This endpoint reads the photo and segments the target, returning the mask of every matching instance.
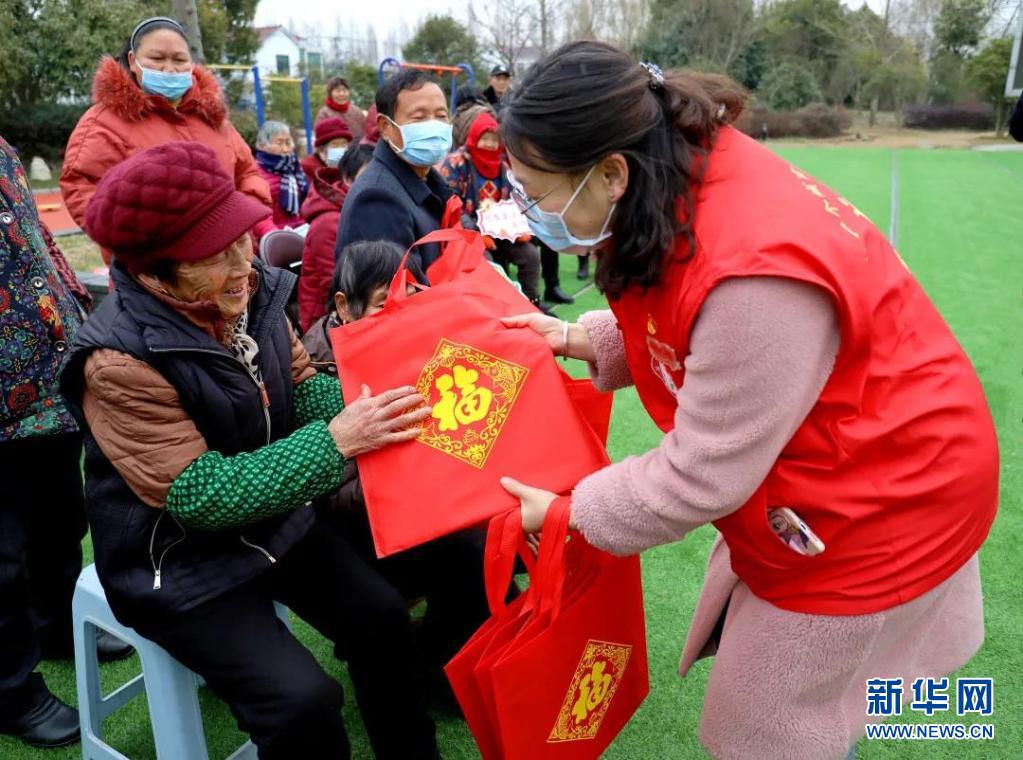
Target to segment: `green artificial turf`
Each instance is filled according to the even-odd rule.
[[[859,742],[859,758],[1014,758],[1021,757],[1023,701],[1020,625],[1023,609],[1020,579],[1023,525],[1020,510],[1023,399],[1020,338],[1023,333],[1020,288],[1023,278],[1019,234],[1023,212],[1023,155],[958,151],[897,151],[793,147],[780,148],[780,153],[852,201],[887,234],[890,218],[892,160],[898,173],[898,248],[954,330],[981,375],[1000,436],[1002,460],[1002,501],[999,517],[981,554],[987,635],[983,648],[960,674],[995,678],[995,716],[975,721],[995,723],[995,742]],[[710,661],[699,662],[685,681],[675,672],[688,621],[694,607],[714,529],[705,526],[681,542],[645,553],[643,561],[652,693],[605,756],[614,760],[706,758],[695,735]],[[649,449],[661,438],[631,390],[617,394],[609,448],[614,459]],[[131,757],[155,757],[144,700],[136,700],[106,723],[110,742]],[[296,619],[295,630],[329,672],[344,682],[347,696],[345,715],[356,758],[371,758],[343,665],[333,659],[328,643]],[[211,757],[226,757],[243,739],[227,709],[204,690],[202,702]],[[459,720],[438,719],[439,739],[445,758],[478,758],[471,736]],[[42,668],[50,687],[63,698],[75,704],[74,673],[70,663],[45,663]],[[8,739],[0,739],[0,758],[80,758],[80,748],[33,752]],[[102,666],[103,681],[109,689],[140,670],[136,657],[126,662]],[[576,305],[558,309],[567,319],[604,304],[592,288],[579,296]],[[562,287],[571,293],[582,284],[575,277],[575,259],[562,257]],[[569,363],[574,375],[585,372],[579,363]],[[938,722],[957,720],[940,714],[933,719]]]

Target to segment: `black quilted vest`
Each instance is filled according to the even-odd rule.
[[[85,434],[86,502],[98,574],[115,615],[123,624],[158,620],[167,614],[191,608],[250,580],[268,568],[304,536],[316,518],[308,505],[274,518],[238,529],[210,532],[184,528],[169,512],[149,507],[138,498],[107,459],[88,430],[81,408],[85,360],[92,351],[105,347],[133,356],[154,368],[176,389],[183,405],[211,450],[228,456],[255,450],[292,432],[291,339],[284,310],[296,277],[287,271],[265,268],[255,261],[259,285],[250,302],[249,333],[259,345],[259,365],[270,404],[266,408],[253,376],[225,348],[172,308],[152,296],[115,263],[111,273],[117,288],[86,321],[60,380],[62,389]]]

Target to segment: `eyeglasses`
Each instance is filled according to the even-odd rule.
[[[564,177],[552,187],[538,198],[534,199],[527,195],[521,183],[518,181],[513,172],[509,169],[506,175],[511,189],[510,195],[521,213],[528,219],[535,221],[539,221],[535,214],[531,217],[530,212],[534,210],[539,203],[549,196],[563,184],[569,177]]]

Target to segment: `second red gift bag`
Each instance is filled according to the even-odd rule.
[[[603,444],[574,405],[547,343],[531,330],[505,328],[499,318],[524,311],[525,301],[514,303],[484,278],[463,276],[411,296],[406,293],[407,273],[403,266],[393,280],[386,305],[380,312],[332,331],[332,341],[346,403],[357,398],[364,384],[374,392],[402,386],[416,386],[434,409],[416,440],[359,456],[358,463],[377,554],[386,556],[480,522],[516,506],[517,501],[500,487],[499,479],[505,475],[556,493],[566,493],[588,474],[608,464]]]

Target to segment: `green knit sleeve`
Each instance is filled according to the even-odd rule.
[[[329,422],[345,407],[340,384],[337,378],[325,373],[318,373],[294,387],[293,407],[296,428],[300,428],[314,421],[321,420]]]
[[[324,421],[320,420],[300,428],[287,437],[252,452],[228,456],[210,450],[197,458],[174,480],[167,495],[166,508],[185,525],[202,530],[218,530],[246,525],[289,511],[338,488],[341,483],[344,462]]]

